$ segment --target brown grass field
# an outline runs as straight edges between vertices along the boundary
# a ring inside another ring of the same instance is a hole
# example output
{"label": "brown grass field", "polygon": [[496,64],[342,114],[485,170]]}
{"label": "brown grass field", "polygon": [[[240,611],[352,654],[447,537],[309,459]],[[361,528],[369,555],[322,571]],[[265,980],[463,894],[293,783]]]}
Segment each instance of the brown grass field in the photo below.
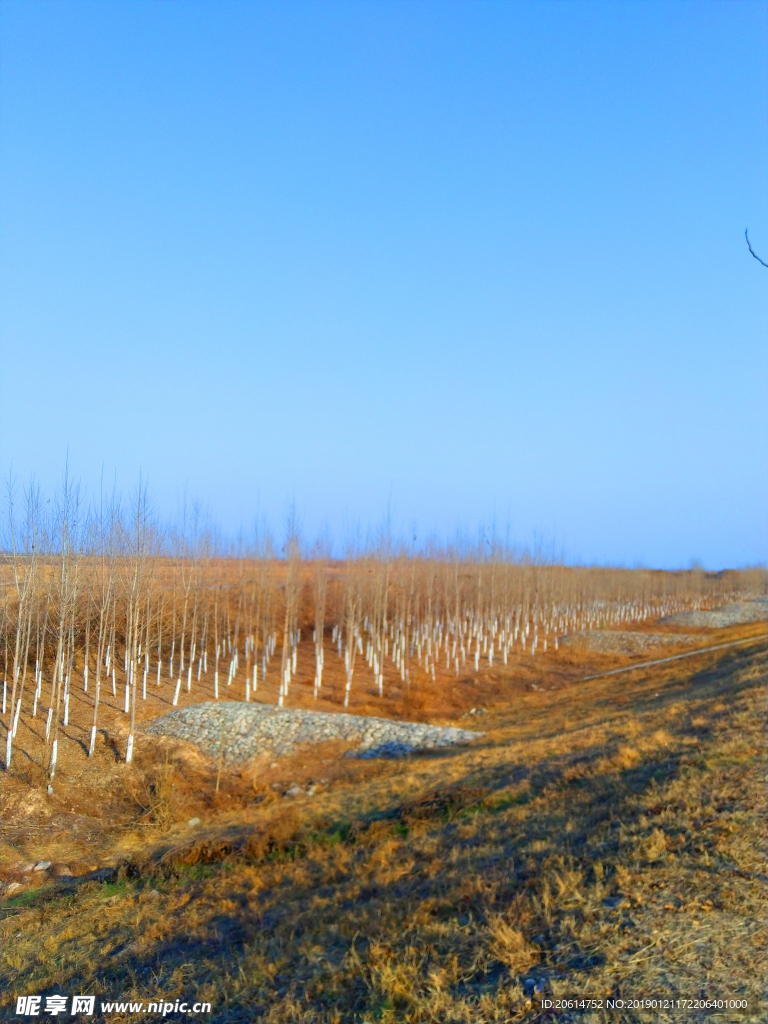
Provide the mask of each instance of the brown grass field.
{"label": "brown grass field", "polygon": [[[701,646],[753,637],[753,643],[585,683],[583,677],[641,660],[574,648],[462,674],[445,674],[406,689],[394,671],[381,699],[362,671],[349,711],[486,730],[475,745],[384,762],[344,759],[337,744],[222,774],[192,746],[138,735],[134,764],[124,764],[125,728],[120,686],[115,699],[105,686],[96,757],[86,759],[90,704],[73,687],[70,725],[63,730],[56,786],[48,798],[42,765],[43,719],[21,718],[13,769],[2,777],[2,878],[4,885],[0,1009],[13,1020],[17,995],[96,994],[96,1020],[151,1020],[146,1013],[102,1014],[101,1001],[207,1000],[213,1009],[203,1019],[222,1022],[766,1021],[766,922],[766,627],[760,623],[699,631]],[[310,643],[287,705],[339,710],[344,671],[330,652],[321,701],[312,700]],[[138,723],[171,710],[172,690],[167,681],[136,708]],[[318,785],[313,796],[281,797],[289,783]],[[706,1000],[746,1000],[746,1007],[717,1010],[696,1005]],[[592,1000],[590,1005],[563,1008],[557,1000]],[[198,688],[180,702],[212,699]],[[29,872],[39,859],[52,862],[48,871]],[[269,686],[256,697],[275,701]]]}

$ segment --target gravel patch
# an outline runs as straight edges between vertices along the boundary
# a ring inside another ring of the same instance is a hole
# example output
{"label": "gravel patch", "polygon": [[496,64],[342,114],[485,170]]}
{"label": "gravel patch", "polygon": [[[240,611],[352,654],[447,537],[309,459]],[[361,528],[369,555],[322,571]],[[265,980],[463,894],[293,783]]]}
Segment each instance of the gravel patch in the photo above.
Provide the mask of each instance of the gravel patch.
{"label": "gravel patch", "polygon": [[585,630],[566,636],[559,641],[559,646],[569,646],[607,653],[636,654],[643,654],[683,644],[701,643],[701,637],[684,634],[658,634],[604,630]]}
{"label": "gravel patch", "polygon": [[680,613],[666,618],[661,621],[682,625],[700,627],[721,628],[733,625],[753,622],[763,620],[768,620],[768,597],[761,597],[752,601],[728,604],[720,608],[707,611],[702,610]]}
{"label": "gravel patch", "polygon": [[166,736],[193,742],[209,757],[222,760],[228,766],[244,762],[264,752],[274,756],[285,756],[303,745],[339,740],[358,744],[347,756],[361,758],[397,758],[413,752],[467,743],[482,736],[481,732],[341,713],[330,713],[252,703],[210,702],[176,710],[153,721],[144,731],[150,734]]}

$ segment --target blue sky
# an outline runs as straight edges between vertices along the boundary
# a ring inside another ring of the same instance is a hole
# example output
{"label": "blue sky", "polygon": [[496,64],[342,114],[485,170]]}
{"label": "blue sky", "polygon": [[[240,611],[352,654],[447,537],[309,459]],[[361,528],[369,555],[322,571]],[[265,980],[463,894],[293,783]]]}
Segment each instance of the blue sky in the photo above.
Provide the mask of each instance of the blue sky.
{"label": "blue sky", "polygon": [[768,261],[766,3],[467,3],[5,2],[0,6],[0,469],[53,489],[66,461],[93,495],[102,473],[127,491],[143,473],[161,516],[173,516],[185,485],[230,533],[264,515],[278,533],[293,500],[308,537],[327,523],[334,534],[379,523],[388,505],[401,532],[446,535],[493,522],[522,545],[542,536],[575,560],[673,567],[698,559],[711,569],[765,560],[768,499],[768,272],[748,255],[743,230]]}

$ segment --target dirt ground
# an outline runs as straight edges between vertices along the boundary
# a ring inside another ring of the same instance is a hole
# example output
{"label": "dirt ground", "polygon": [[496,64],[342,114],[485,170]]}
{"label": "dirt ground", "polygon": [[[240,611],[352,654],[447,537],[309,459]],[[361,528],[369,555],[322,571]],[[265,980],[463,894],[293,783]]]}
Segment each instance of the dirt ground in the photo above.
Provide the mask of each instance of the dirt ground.
{"label": "dirt ground", "polygon": [[[584,683],[584,677],[645,659],[569,647],[472,673],[413,679],[409,691],[394,673],[380,699],[364,663],[354,682],[350,712],[483,728],[485,739],[470,747],[387,762],[349,760],[337,743],[221,773],[191,745],[139,735],[134,765],[124,765],[126,727],[121,694],[106,688],[96,757],[85,757],[91,704],[75,685],[52,797],[46,794],[41,764],[43,719],[20,725],[13,769],[2,779],[2,881],[4,886],[0,1006],[25,993],[92,992],[99,1000],[190,996],[211,1001],[214,1021],[599,1021],[764,1020],[765,929],[765,623],[697,631],[702,646],[754,637],[750,644]],[[294,706],[341,709],[342,665],[329,649],[322,700],[313,701],[311,645],[305,644],[288,701]],[[170,710],[173,686],[167,679],[140,704],[142,722]],[[745,999],[749,1005],[720,1013],[684,1000]],[[605,1008],[608,1000],[677,1000],[677,1006]],[[213,698],[194,682],[181,704]],[[593,1000],[579,1009],[547,1005],[565,997]],[[275,679],[258,693],[258,699],[275,700]],[[284,795],[293,784],[314,794]]]}

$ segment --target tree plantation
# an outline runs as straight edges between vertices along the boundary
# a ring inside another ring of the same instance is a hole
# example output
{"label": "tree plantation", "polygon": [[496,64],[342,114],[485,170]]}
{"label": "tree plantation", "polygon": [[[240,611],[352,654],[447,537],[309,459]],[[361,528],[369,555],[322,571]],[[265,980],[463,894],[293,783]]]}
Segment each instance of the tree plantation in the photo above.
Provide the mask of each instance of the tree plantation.
{"label": "tree plantation", "polygon": [[[75,485],[66,478],[54,503],[45,502],[33,484],[16,503],[11,487],[6,511],[0,635],[3,678],[4,768],[13,767],[15,742],[22,724],[36,737],[37,759],[50,784],[56,774],[60,732],[69,726],[73,697],[91,722],[83,755],[93,757],[104,698],[121,709],[128,731],[121,757],[131,763],[138,723],[162,710],[147,711],[148,696],[169,705],[227,699],[290,705],[298,691],[347,709],[358,688],[368,701],[395,691],[411,694],[525,658],[557,657],[559,638],[582,630],[615,628],[754,594],[764,585],[760,572],[666,572],[564,566],[513,549],[482,533],[478,542],[415,550],[396,544],[386,528],[366,543],[348,544],[344,558],[333,557],[328,538],[306,546],[291,515],[280,550],[266,528],[226,551],[195,508],[168,528],[152,517],[145,489],[139,488],[124,507],[116,498],[86,508]],[[327,692],[329,663],[343,685]]]}

